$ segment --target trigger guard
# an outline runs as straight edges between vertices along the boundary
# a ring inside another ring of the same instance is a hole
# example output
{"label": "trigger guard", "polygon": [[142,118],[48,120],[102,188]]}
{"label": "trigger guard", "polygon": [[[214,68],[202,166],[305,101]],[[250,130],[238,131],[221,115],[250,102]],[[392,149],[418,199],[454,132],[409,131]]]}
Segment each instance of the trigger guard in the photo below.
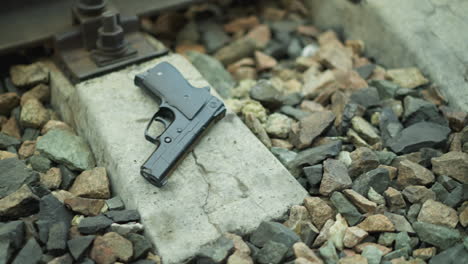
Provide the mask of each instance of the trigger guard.
{"label": "trigger guard", "polygon": [[[167,130],[170,125],[171,125],[172,121],[169,120],[161,117],[158,114],[161,112],[159,111],[155,113],[155,114],[151,119],[151,120],[148,124],[145,130],[145,139],[154,144],[155,144],[159,143],[159,139],[162,134]],[[148,132],[154,121],[162,123],[164,126],[165,127],[164,130],[159,136],[155,137],[150,136]],[[162,109],[161,107],[160,110]]]}

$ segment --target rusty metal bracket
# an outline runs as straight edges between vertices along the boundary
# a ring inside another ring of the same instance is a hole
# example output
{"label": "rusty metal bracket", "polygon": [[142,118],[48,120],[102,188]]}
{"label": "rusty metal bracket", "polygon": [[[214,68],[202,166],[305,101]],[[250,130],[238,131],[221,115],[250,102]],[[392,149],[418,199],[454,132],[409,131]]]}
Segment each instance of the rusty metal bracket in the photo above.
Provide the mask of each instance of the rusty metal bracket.
{"label": "rusty metal bracket", "polygon": [[[15,51],[21,48],[33,47],[47,43],[52,39],[55,34],[67,31],[79,24],[83,25],[82,21],[73,21],[70,17],[71,11],[77,0],[49,0],[45,1],[37,0],[2,0],[0,10],[0,55]],[[206,0],[140,0],[136,1],[122,0],[106,0],[105,9],[100,11],[117,11],[123,16],[145,16],[154,15],[168,10],[180,8],[196,2],[208,1]],[[91,13],[93,13],[93,8],[88,8]],[[75,17],[78,20],[81,16]],[[116,10],[111,10],[113,6]],[[98,5],[95,9],[99,10]]]}
{"label": "rusty metal bracket", "polygon": [[73,17],[73,21],[76,26],[71,30],[67,32],[55,35],[54,40],[55,53],[58,64],[69,78],[75,83],[107,73],[131,64],[137,63],[167,54],[168,50],[165,48],[158,48],[151,44],[143,33],[139,31],[139,20],[135,17],[131,17],[121,18],[114,6],[106,5],[106,0],[78,0],[72,9]]}

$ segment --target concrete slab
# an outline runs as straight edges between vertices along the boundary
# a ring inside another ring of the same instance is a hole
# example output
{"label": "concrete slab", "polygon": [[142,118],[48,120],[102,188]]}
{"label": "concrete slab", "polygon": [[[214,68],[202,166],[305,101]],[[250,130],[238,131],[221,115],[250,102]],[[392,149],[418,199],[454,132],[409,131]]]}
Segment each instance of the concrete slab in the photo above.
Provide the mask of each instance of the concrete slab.
{"label": "concrete slab", "polygon": [[468,0],[362,0],[359,4],[355,4],[350,1],[336,0],[306,0],[314,23],[324,29],[334,29],[344,33],[347,38],[360,39],[365,42],[367,55],[376,58],[378,62],[387,67],[394,67],[417,66],[437,84],[452,106],[468,111],[468,52],[466,52],[466,46],[468,42],[468,21],[467,17],[468,9]]}
{"label": "concrete slab", "polygon": [[144,130],[148,122],[158,108],[155,102],[140,89],[133,84],[134,75],[143,71],[162,61],[168,61],[178,68],[195,87],[207,86],[207,83],[189,62],[179,55],[171,55],[135,66],[72,86],[60,72],[52,71],[52,103],[62,114],[65,119],[76,126],[78,132],[88,140],[99,165],[106,167],[111,178],[113,190],[122,197],[127,207],[139,209],[148,236],[152,239],[165,263],[178,263],[194,255],[201,246],[216,239],[224,232],[237,232],[243,235],[253,230],[263,221],[282,217],[292,205],[301,203],[307,193],[290,174],[251,132],[234,113],[228,112],[227,116],[212,128],[174,172],[167,185],[161,190],[148,183],[138,174],[140,166],[156,148],[144,139]]}

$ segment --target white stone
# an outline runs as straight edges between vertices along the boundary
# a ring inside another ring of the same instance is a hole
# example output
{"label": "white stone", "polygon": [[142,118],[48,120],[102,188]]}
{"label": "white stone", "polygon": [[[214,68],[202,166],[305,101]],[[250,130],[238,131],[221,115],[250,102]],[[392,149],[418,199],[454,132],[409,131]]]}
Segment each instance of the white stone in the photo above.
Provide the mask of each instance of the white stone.
{"label": "white stone", "polygon": [[116,232],[123,236],[124,236],[130,233],[138,233],[144,230],[144,226],[142,224],[135,222],[130,222],[128,223],[123,224],[113,223],[111,224],[110,229],[111,232]]}
{"label": "white stone", "polygon": [[106,167],[114,192],[120,196],[129,209],[138,209],[148,237],[152,239],[157,251],[167,264],[179,263],[195,254],[202,245],[214,241],[226,232],[246,233],[255,229],[262,221],[280,218],[285,214],[290,206],[301,203],[307,193],[280,163],[249,130],[234,113],[228,112],[225,118],[212,127],[175,170],[164,188],[156,188],[140,176],[140,166],[155,149],[154,145],[144,139],[144,131],[150,119],[158,109],[156,101],[133,83],[135,74],[141,73],[163,61],[167,61],[179,69],[187,79],[196,87],[205,87],[207,83],[189,62],[179,55],[170,55],[140,65],[136,65],[72,86],[49,64],[53,69],[51,74],[52,104],[62,115],[67,122],[75,126],[77,132],[88,140],[99,165]]}

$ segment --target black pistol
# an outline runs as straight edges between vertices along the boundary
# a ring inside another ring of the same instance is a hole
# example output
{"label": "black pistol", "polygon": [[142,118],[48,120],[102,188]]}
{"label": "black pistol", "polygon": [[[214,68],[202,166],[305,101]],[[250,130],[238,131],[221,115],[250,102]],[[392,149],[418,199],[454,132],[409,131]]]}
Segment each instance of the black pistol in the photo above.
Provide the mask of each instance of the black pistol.
{"label": "black pistol", "polygon": [[[134,83],[147,91],[159,101],[159,109],[152,118],[145,131],[145,139],[159,146],[157,148],[141,167],[141,175],[154,185],[161,188],[166,182],[171,172],[184,155],[189,152],[196,141],[209,126],[225,116],[226,109],[222,101],[216,97],[210,94],[210,87],[198,88],[193,87],[174,66],[166,62],[162,62],[144,73],[135,76]],[[152,135],[153,122],[158,122],[164,132]]]}

